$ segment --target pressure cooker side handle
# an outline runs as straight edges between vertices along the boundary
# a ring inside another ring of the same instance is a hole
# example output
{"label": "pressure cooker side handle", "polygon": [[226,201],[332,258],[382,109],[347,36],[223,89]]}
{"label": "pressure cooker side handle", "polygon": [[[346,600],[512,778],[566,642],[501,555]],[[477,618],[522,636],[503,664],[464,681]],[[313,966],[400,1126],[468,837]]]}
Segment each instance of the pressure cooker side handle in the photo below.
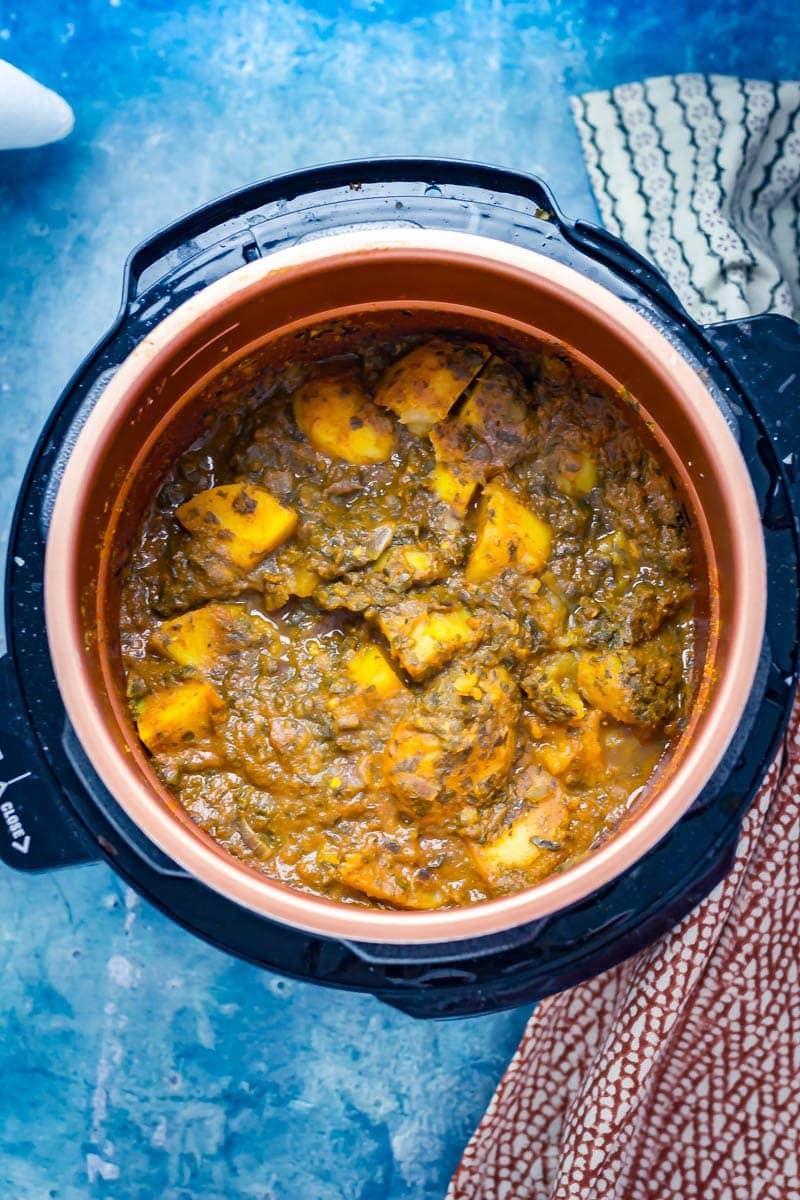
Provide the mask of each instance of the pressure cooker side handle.
{"label": "pressure cooker side handle", "polygon": [[665,276],[655,265],[627,243],[603,227],[587,220],[580,218],[570,224],[563,222],[562,227],[565,238],[580,251],[604,265],[612,267],[617,274],[627,277],[638,289],[643,288],[654,294],[665,304],[679,314],[685,314],[680,300]]}
{"label": "pressure cooker side handle", "polygon": [[13,868],[24,871],[41,871],[97,860],[102,856],[69,811],[59,784],[42,754],[28,724],[11,656],[0,656],[0,859]]}
{"label": "pressure cooker side handle", "polygon": [[[755,406],[777,455],[783,480],[794,512],[776,512],[765,515],[772,528],[787,528],[800,521],[800,324],[789,318],[774,313],[743,320],[732,321],[705,327],[704,334],[720,354]],[[767,497],[768,508],[774,498]],[[779,506],[777,493],[773,500]]]}

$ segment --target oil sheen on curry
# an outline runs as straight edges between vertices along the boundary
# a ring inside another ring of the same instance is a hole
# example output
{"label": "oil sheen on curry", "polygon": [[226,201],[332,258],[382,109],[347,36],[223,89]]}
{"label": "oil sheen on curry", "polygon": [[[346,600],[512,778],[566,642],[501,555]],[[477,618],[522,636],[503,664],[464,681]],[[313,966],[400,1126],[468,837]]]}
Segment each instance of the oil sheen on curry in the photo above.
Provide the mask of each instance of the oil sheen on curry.
{"label": "oil sheen on curry", "polygon": [[569,865],[599,842],[639,794],[683,724],[691,690],[693,623],[692,562],[686,508],[658,460],[635,409],[566,357],[544,352],[513,363],[477,340],[454,334],[388,340],[384,333],[354,353],[320,362],[252,372],[240,386],[239,405],[210,409],[202,435],[175,464],[146,514],[124,573],[121,614],[122,650],[131,714],[157,774],[197,824],[239,859],[292,887],[348,903],[421,910],[463,905],[518,891]]}

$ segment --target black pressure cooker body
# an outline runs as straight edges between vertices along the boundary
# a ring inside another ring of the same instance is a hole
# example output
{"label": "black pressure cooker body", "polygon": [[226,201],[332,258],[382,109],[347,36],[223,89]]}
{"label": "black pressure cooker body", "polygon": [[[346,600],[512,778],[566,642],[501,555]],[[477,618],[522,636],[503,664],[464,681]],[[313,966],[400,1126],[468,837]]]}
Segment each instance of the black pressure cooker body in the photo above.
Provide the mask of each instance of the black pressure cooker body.
{"label": "black pressure cooker body", "polygon": [[[226,951],[287,976],[374,995],[416,1017],[443,1017],[497,1011],[551,994],[609,968],[665,933],[710,892],[731,865],[741,822],[780,744],[797,684],[800,623],[798,473],[800,446],[800,325],[774,315],[706,327],[694,325],[659,272],[621,241],[588,222],[566,220],[544,183],[532,177],[468,163],[413,159],[354,162],[313,169],[259,183],[204,207],[157,234],[134,251],[126,266],[122,307],[112,327],[69,382],[39,439],[20,490],[10,540],[5,583],[7,653],[0,663],[0,856],[17,870],[40,871],[105,859],[130,885],[183,927]],[[114,372],[151,328],[197,291],[255,258],[303,240],[356,227],[399,225],[478,233],[539,251],[582,272],[626,301],[660,329],[704,377],[735,427],[760,505],[768,562],[767,622],[760,669],[736,736],[710,783],[664,839],[625,873],[579,903],[536,922],[472,941],[406,946],[337,941],[308,934],[264,918],[213,891],[164,855],[126,815],[101,783],[66,718],[50,663],[43,611],[44,553],[50,515],[61,475],[82,424]]]}

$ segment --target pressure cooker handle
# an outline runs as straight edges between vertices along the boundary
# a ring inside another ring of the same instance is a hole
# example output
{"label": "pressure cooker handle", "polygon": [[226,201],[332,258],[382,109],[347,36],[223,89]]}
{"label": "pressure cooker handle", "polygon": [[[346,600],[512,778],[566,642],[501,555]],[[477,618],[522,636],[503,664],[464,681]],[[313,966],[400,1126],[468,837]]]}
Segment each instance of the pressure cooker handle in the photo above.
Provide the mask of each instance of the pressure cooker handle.
{"label": "pressure cooker handle", "polygon": [[[717,350],[754,404],[777,454],[784,488],[774,480],[770,495],[766,497],[764,519],[771,529],[789,529],[800,521],[800,324],[785,316],[768,314],[706,327],[705,335]],[[795,513],[786,508],[786,494]]]}
{"label": "pressure cooker handle", "polygon": [[562,222],[562,230],[565,238],[579,250],[604,266],[611,267],[617,275],[623,276],[630,280],[637,289],[644,289],[654,294],[665,304],[680,314],[684,312],[680,300],[665,276],[655,265],[626,242],[595,223],[580,218],[571,223]]}
{"label": "pressure cooker handle", "polygon": [[68,809],[62,790],[40,750],[28,723],[11,656],[0,656],[0,858],[8,865],[22,871],[40,871],[97,860],[102,856]]}

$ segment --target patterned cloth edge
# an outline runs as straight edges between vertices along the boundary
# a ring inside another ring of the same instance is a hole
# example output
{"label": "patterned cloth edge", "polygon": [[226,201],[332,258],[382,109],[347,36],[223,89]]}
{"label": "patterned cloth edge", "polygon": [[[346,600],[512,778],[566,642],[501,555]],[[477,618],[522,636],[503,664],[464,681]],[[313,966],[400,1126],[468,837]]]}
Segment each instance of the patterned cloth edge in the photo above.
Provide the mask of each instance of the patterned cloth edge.
{"label": "patterned cloth edge", "polygon": [[704,324],[768,311],[800,316],[800,81],[770,82],[714,75],[680,74],[651,79],[573,97],[571,101],[591,184],[605,225],[662,268],[689,313]]}

